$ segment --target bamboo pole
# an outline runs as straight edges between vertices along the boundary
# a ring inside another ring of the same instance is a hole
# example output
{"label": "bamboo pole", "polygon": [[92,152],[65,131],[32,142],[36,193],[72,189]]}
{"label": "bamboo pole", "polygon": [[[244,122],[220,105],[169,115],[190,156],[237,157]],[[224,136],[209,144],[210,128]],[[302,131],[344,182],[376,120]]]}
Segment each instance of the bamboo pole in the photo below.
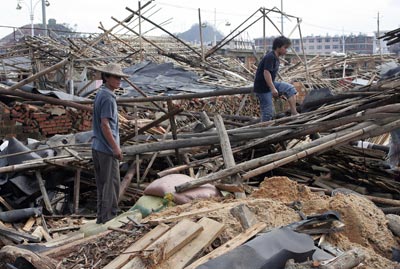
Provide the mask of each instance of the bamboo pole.
{"label": "bamboo pole", "polygon": [[[139,97],[123,97],[117,98],[117,104],[131,103],[150,102],[157,101],[180,100],[187,100],[195,98],[205,98],[217,96],[225,96],[243,94],[251,93],[253,87],[242,87],[240,88],[236,88],[212,91],[199,93],[183,94],[175,95],[161,96]],[[92,99],[87,101],[77,101],[77,103],[82,104],[91,104],[93,103]]]}
{"label": "bamboo pole", "polygon": [[[268,164],[248,172],[243,175],[243,179],[248,180],[253,177],[267,172],[284,165],[301,159],[321,151],[335,147],[346,142],[350,142],[353,139],[362,135],[366,132],[364,128],[351,133],[321,144],[317,146],[313,147],[297,153],[293,155]],[[378,129],[378,126],[374,127]]]}
{"label": "bamboo pole", "polygon": [[[142,16],[141,17],[142,19],[148,22],[161,30],[169,35],[183,45],[188,48],[197,55],[200,56],[201,56],[198,51],[197,51],[185,42],[171,33],[167,30],[161,26],[155,23],[151,20],[146,17]],[[126,7],[127,10],[135,14],[135,15],[140,16],[139,13],[133,10],[128,7]]]}
{"label": "bamboo pole", "polygon": [[239,172],[248,171],[270,163],[290,156],[330,141],[333,139],[337,139],[342,136],[361,130],[360,134],[352,139],[361,139],[367,137],[371,137],[379,135],[400,127],[400,120],[396,120],[385,125],[381,126],[368,122],[364,122],[353,127],[322,137],[304,145],[284,151],[272,154],[241,163],[232,168],[222,170],[199,179],[195,181],[188,182],[175,187],[176,191],[180,192],[206,184],[229,176]]}

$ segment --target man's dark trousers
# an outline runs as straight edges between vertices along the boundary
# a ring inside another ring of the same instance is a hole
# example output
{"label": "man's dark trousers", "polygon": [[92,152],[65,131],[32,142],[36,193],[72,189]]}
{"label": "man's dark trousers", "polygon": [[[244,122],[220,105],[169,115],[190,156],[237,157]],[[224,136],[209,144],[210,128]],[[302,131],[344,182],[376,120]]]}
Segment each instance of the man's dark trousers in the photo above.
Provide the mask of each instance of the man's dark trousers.
{"label": "man's dark trousers", "polygon": [[120,184],[119,161],[111,155],[92,149],[92,154],[94,165],[95,174],[97,190],[97,223],[104,223],[113,218],[117,215],[118,207],[118,200]]}

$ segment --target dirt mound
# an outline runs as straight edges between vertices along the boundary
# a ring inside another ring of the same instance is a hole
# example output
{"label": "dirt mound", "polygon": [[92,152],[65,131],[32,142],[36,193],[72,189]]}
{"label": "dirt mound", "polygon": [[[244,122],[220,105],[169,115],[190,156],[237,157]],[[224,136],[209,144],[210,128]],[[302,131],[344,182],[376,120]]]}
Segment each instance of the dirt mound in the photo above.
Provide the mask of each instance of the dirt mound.
{"label": "dirt mound", "polygon": [[251,197],[258,198],[268,198],[285,203],[290,203],[294,201],[298,201],[309,200],[319,196],[319,195],[312,193],[306,186],[298,184],[297,182],[293,181],[286,177],[272,177],[270,178],[266,178],[260,185],[259,189],[252,193]]}
{"label": "dirt mound", "polygon": [[[322,213],[329,210],[335,210],[339,212],[343,221],[346,225],[343,232],[331,235],[327,238],[331,243],[343,249],[348,250],[355,246],[362,247],[369,250],[368,260],[379,260],[379,257],[386,257],[385,262],[393,263],[387,259],[391,258],[392,247],[398,247],[396,239],[387,226],[387,221],[383,212],[371,201],[359,195],[348,194],[350,195],[339,194],[333,197],[312,193],[308,187],[299,184],[286,177],[274,177],[266,178],[260,185],[260,189],[253,193],[252,197],[273,199],[287,204],[296,201],[301,201],[302,205],[302,211],[307,215]],[[384,267],[373,267],[375,268],[390,268]]]}

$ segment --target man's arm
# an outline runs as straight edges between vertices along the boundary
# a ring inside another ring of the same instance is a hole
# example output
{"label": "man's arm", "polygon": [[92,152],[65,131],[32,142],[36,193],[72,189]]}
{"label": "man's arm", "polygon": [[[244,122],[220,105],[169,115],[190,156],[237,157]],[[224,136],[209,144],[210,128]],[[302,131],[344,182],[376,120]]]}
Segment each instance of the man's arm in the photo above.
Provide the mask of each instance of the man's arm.
{"label": "man's arm", "polygon": [[276,89],[272,80],[272,78],[271,74],[269,70],[264,70],[263,75],[264,73],[264,78],[268,87],[271,89],[271,92],[274,97],[278,97],[279,95],[278,91]]}
{"label": "man's arm", "polygon": [[101,129],[104,135],[104,136],[111,147],[114,155],[117,159],[122,160],[122,152],[119,145],[117,143],[112,134],[112,132],[109,123],[109,119],[107,118],[101,118]]}

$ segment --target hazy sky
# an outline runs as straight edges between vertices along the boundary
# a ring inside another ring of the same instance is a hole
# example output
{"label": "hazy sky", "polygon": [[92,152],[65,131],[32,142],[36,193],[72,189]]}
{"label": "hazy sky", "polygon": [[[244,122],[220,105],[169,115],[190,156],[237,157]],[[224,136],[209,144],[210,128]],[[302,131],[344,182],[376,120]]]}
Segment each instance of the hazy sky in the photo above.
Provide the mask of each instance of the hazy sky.
{"label": "hazy sky", "polygon": [[[377,30],[377,13],[380,12],[381,30],[391,30],[400,27],[400,0],[283,0],[283,10],[288,14],[302,18],[301,28],[304,35],[342,34],[343,28],[345,34],[371,33]],[[173,19],[164,27],[172,32],[181,32],[186,30],[193,24],[198,22],[198,13],[197,8],[201,8],[202,20],[214,24],[214,11],[216,8],[216,20],[217,28],[225,34],[232,30],[260,7],[272,8],[276,6],[280,9],[281,1],[277,0],[266,1],[250,0],[245,1],[211,0],[192,1],[186,0],[156,0],[151,4],[155,6],[147,13],[154,22],[160,23],[171,18]],[[60,23],[67,23],[71,25],[77,25],[77,31],[86,32],[99,32],[98,26],[101,21],[107,29],[115,24],[111,16],[121,20],[130,14],[125,8],[127,6],[133,9],[137,9],[138,1],[128,0],[49,0],[50,5],[47,9],[47,18],[55,18]],[[22,0],[22,10],[16,10],[17,0],[2,0],[2,14],[0,22],[0,26],[20,26],[30,23],[28,6],[30,6],[31,0]],[[253,38],[262,37],[262,25],[261,21],[249,29],[242,37]],[[33,5],[38,3],[34,11],[34,23],[41,23],[42,18],[40,0],[32,0]],[[295,25],[295,20],[289,21],[285,20],[284,28],[287,35]],[[277,35],[271,24],[267,24],[267,35]],[[280,19],[277,14],[271,14],[270,18],[280,27]],[[0,38],[13,30],[0,27]],[[143,24],[144,30],[150,29],[149,24]],[[161,32],[154,31],[149,33],[155,35]],[[226,26],[226,21],[230,22],[231,26]],[[141,1],[142,5],[148,1]]]}

